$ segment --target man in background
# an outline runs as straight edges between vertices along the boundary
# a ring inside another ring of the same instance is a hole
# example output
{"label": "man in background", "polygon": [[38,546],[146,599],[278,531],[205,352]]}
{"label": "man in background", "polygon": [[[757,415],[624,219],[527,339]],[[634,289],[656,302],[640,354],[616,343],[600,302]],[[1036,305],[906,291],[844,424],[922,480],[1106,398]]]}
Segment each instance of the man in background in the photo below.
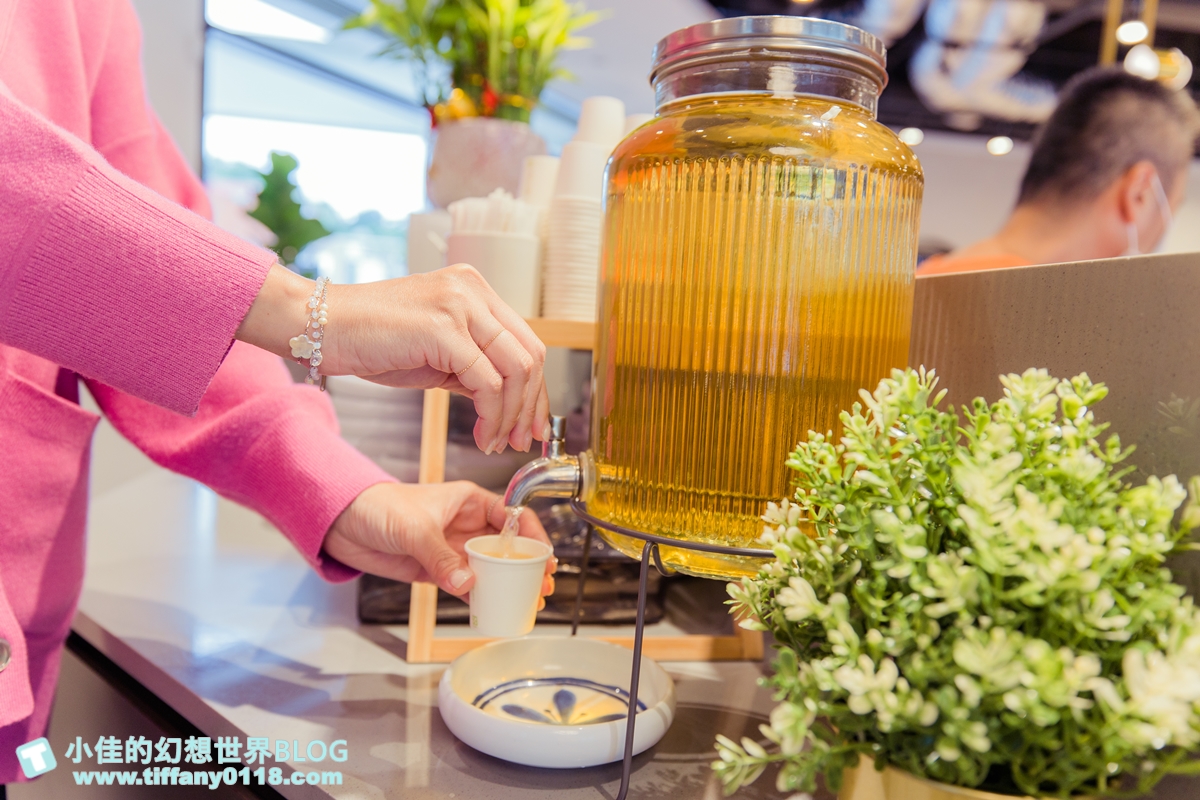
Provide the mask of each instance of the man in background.
{"label": "man in background", "polygon": [[918,270],[918,275],[928,275],[1107,258],[1152,252],[1162,241],[1185,194],[1188,167],[1200,128],[1200,116],[1190,96],[1115,68],[1092,69],[1075,77],[1063,90],[1057,108],[1034,138],[1032,156],[1022,181],[1016,206],[998,234],[961,250],[928,259]]}

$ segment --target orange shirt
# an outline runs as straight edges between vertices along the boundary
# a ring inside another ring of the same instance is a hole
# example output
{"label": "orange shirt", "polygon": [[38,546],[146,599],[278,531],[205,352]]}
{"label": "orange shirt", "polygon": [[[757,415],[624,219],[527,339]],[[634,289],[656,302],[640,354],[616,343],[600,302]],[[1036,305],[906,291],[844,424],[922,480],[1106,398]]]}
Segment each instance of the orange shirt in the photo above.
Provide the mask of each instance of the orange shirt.
{"label": "orange shirt", "polygon": [[938,255],[930,257],[917,268],[916,275],[923,276],[986,270],[1023,266],[1031,266],[1032,262],[1010,253],[999,253],[995,254],[972,256]]}

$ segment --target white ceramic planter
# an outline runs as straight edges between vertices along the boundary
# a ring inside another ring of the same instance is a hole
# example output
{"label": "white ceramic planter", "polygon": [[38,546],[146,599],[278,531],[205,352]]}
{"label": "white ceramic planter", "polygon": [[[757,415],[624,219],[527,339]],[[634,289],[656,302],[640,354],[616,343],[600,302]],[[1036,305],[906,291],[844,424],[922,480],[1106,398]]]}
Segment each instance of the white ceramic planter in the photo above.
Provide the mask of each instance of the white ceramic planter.
{"label": "white ceramic planter", "polygon": [[497,188],[503,188],[515,196],[518,192],[524,160],[527,156],[546,154],[546,144],[526,123],[483,117],[473,117],[440,124],[434,131],[435,138],[427,182],[427,192],[432,203],[439,208],[445,208],[449,203],[468,197],[485,197]]}

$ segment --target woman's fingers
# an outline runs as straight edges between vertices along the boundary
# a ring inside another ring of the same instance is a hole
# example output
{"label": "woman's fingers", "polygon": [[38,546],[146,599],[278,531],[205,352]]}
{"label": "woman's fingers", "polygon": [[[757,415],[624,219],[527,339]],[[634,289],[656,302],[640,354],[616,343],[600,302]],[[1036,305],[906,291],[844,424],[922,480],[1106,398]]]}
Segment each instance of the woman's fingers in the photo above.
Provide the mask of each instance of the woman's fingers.
{"label": "woman's fingers", "polygon": [[549,420],[549,403],[547,389],[543,379],[540,386],[540,390],[536,398],[531,431],[532,437],[540,441],[548,441],[551,435]]}
{"label": "woman's fingers", "polygon": [[451,368],[458,382],[471,394],[479,419],[475,427],[475,440],[478,447],[486,453],[492,452],[496,438],[500,430],[503,416],[505,380],[479,346],[472,341],[469,346],[461,343],[455,343],[450,362]]}
{"label": "woman's fingers", "polygon": [[546,348],[524,319],[495,295],[488,307],[497,320],[516,340],[528,355],[532,363],[530,386],[538,387],[537,391],[527,393],[522,406],[520,418],[509,440],[518,450],[528,450],[533,438],[543,439],[543,424],[547,419],[547,413],[539,409],[539,397],[545,394],[544,369]]}
{"label": "woman's fingers", "polygon": [[[521,441],[518,425],[522,418],[527,395],[530,391],[535,374],[532,358],[509,331],[503,329],[495,335],[486,349],[485,354],[504,380],[502,412],[495,438],[491,443],[490,450],[502,451],[514,437]],[[527,450],[529,445],[526,443],[518,449]],[[539,371],[537,378],[541,382]]]}

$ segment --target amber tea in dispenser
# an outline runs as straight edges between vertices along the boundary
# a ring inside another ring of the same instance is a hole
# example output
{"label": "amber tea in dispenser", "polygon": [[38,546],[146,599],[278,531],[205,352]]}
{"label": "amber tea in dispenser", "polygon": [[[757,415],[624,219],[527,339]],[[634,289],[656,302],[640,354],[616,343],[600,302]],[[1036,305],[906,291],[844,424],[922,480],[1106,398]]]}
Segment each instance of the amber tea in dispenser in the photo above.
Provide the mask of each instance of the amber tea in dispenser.
{"label": "amber tea in dispenser", "polygon": [[[592,450],[597,480],[587,508],[597,517],[623,527],[694,541],[753,548],[767,502],[791,495],[785,457],[810,429],[840,435],[839,414],[907,358],[923,175],[913,152],[875,118],[876,100],[886,81],[883,46],[873,35],[847,25],[802,17],[743,17],[700,24],[672,34],[657,45],[653,73],[658,115],[617,147],[608,166],[599,328],[594,364]],[[687,573],[716,577],[743,575],[760,566],[754,561],[664,547],[665,562]],[[643,542],[602,531],[617,548],[637,557]]]}

